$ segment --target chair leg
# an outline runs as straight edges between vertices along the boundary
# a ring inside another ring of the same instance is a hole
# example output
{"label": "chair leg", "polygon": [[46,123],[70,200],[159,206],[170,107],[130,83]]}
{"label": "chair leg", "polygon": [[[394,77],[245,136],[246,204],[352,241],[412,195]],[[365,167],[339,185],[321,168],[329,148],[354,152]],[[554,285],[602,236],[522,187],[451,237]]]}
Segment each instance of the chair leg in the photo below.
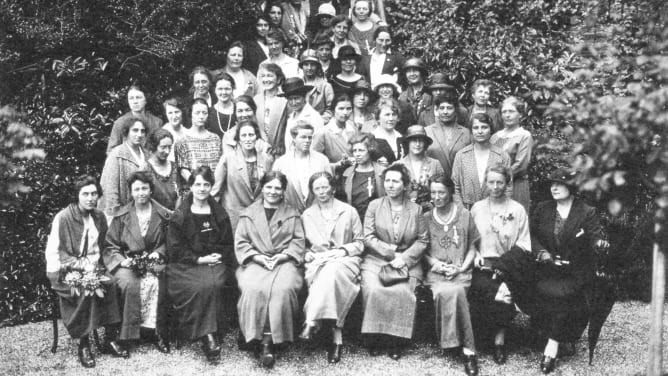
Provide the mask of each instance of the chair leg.
{"label": "chair leg", "polygon": [[54,317],[52,320],[53,334],[53,339],[51,348],[51,352],[55,354],[58,344],[58,335],[59,337],[58,328],[58,319]]}

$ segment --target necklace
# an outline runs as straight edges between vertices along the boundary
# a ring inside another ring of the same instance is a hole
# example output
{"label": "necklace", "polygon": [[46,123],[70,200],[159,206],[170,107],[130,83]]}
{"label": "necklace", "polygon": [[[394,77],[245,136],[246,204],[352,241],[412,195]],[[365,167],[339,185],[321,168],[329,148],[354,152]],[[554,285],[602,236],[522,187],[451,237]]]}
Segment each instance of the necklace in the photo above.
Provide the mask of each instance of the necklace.
{"label": "necklace", "polygon": [[216,111],[218,126],[221,132],[221,134],[225,135],[225,133],[229,130],[231,122],[232,116],[232,114],[229,114],[228,117],[227,125],[225,130],[223,130],[222,125],[220,119],[220,114],[223,112],[219,112],[217,109]]}
{"label": "necklace", "polygon": [[[450,227],[456,218],[457,216],[457,206],[453,204],[450,213],[450,214],[446,220],[443,220],[438,214],[436,208],[432,211],[435,222],[443,226],[443,230],[447,233]],[[452,240],[456,247],[459,243],[459,237],[456,225],[453,225],[453,236]]]}

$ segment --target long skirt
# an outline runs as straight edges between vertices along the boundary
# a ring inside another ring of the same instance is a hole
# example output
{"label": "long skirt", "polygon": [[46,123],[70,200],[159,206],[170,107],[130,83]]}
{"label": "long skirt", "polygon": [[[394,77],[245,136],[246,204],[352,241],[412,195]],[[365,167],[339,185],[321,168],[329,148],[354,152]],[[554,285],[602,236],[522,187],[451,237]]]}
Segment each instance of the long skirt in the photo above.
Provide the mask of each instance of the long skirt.
{"label": "long skirt", "polygon": [[[410,339],[413,333],[416,308],[416,299],[414,291],[419,279],[411,276],[408,281],[390,286],[382,286],[379,276],[381,265],[376,258],[366,257],[361,266],[361,285],[363,318],[361,332],[365,334],[384,334],[402,338]],[[422,268],[420,263],[408,272],[414,277],[417,268]]]}
{"label": "long skirt", "polygon": [[475,351],[475,344],[467,294],[469,288],[471,283],[471,274],[460,274],[451,280],[447,280],[441,275],[434,273],[428,273],[427,280],[432,290],[435,310],[435,325],[437,333],[439,333],[439,343],[440,347],[446,349],[461,346]]}
{"label": "long skirt", "polygon": [[119,337],[121,340],[136,339],[140,338],[140,327],[155,329],[156,323],[158,301],[158,278],[150,273],[143,277],[139,277],[133,270],[119,267],[114,274],[119,292],[119,301],[122,307],[122,323]]}
{"label": "long skirt", "polygon": [[195,265],[175,263],[166,265],[164,282],[170,304],[173,311],[174,319],[178,324],[177,336],[191,340],[198,339],[206,335],[222,331],[225,326],[226,320],[224,312],[226,304],[233,304],[233,302],[226,302],[223,297],[223,288],[227,280],[232,274],[231,268],[225,264],[209,265]]}
{"label": "long skirt", "polygon": [[514,305],[495,301],[496,295],[501,282],[498,278],[493,278],[493,273],[486,271],[482,271],[474,268],[471,284],[468,295],[468,300],[470,304],[470,311],[473,323],[476,331],[495,331],[509,326],[516,313]]}
{"label": "long skirt", "polygon": [[265,332],[270,332],[274,343],[292,342],[294,338],[294,327],[299,308],[298,295],[303,285],[303,278],[300,270],[291,262],[286,262],[276,266],[272,272],[255,263],[250,263],[237,269],[236,274],[241,295],[237,305],[240,328],[247,342],[262,339]]}
{"label": "long skirt", "polygon": [[59,295],[59,302],[61,316],[63,323],[71,337],[76,338],[80,338],[98,328],[103,326],[117,324],[121,322],[120,309],[117,299],[118,294],[116,285],[113,281],[113,276],[107,273],[108,282],[103,282],[106,291],[104,297],[90,296],[72,295],[70,287],[54,278],[50,278],[53,290]]}
{"label": "long skirt", "polygon": [[552,274],[540,278],[536,285],[535,313],[531,316],[534,323],[548,335],[548,337],[560,342],[572,342],[579,339],[587,326],[588,318],[588,310],[584,293],[585,288],[582,283],[578,283],[573,276],[560,276]]}
{"label": "long skirt", "polygon": [[343,257],[319,263],[313,262],[306,264],[306,277],[309,287],[309,294],[304,305],[304,312],[306,321],[312,321],[326,319],[335,320],[337,327],[342,328],[349,311],[360,290],[359,280],[360,270],[358,257]]}

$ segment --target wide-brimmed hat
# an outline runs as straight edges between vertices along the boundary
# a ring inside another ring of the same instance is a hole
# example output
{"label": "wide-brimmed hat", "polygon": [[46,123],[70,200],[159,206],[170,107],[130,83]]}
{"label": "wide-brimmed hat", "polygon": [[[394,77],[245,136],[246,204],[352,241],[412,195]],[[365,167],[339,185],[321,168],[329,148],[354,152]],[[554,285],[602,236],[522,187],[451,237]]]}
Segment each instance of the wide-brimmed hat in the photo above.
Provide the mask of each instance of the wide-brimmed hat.
{"label": "wide-brimmed hat", "polygon": [[278,95],[285,97],[293,95],[305,95],[314,88],[310,85],[305,85],[304,80],[300,78],[296,77],[291,77],[286,79],[285,83],[282,85],[282,89],[283,93]]}
{"label": "wide-brimmed hat", "polygon": [[336,10],[334,6],[328,3],[324,3],[319,6],[316,16],[318,19],[323,16],[334,17],[336,16]]}
{"label": "wide-brimmed hat", "polygon": [[450,85],[448,82],[447,76],[443,73],[438,72],[433,74],[429,77],[428,82],[427,88],[430,92],[435,89],[454,89],[454,86]]}
{"label": "wide-brimmed hat", "polygon": [[386,86],[388,85],[392,87],[395,95],[399,93],[400,89],[397,83],[396,77],[392,75],[386,74],[382,74],[379,78],[375,85],[374,84],[373,89],[378,95],[378,91],[381,86]]}
{"label": "wide-brimmed hat", "polygon": [[426,133],[425,127],[421,125],[411,125],[406,131],[405,135],[402,139],[402,143],[406,144],[413,139],[422,139],[425,143],[425,147],[427,147],[433,143],[433,141]]}
{"label": "wide-brimmed hat", "polygon": [[300,59],[299,66],[302,67],[302,65],[306,62],[314,62],[318,64],[320,64],[320,62],[317,56],[317,52],[315,50],[311,49],[307,49],[301,54]]}
{"label": "wide-brimmed hat", "polygon": [[354,58],[357,62],[359,62],[361,57],[352,46],[346,45],[341,47],[340,46],[338,53],[338,60],[339,62],[346,58],[350,58],[350,57]]}
{"label": "wide-brimmed hat", "polygon": [[335,43],[330,37],[331,34],[327,33],[323,33],[325,34],[319,34],[315,39],[311,45],[313,48],[317,48],[322,45],[325,44],[329,44],[332,49],[335,45]]}
{"label": "wide-brimmed hat", "polygon": [[404,73],[410,68],[414,68],[419,69],[423,77],[423,79],[426,79],[428,74],[427,72],[427,68],[424,62],[421,58],[413,57],[405,61],[405,62],[401,69],[402,73]]}
{"label": "wide-brimmed hat", "polygon": [[567,170],[566,168],[559,168],[551,173],[548,178],[548,181],[554,183],[560,183],[565,185],[572,189],[576,186],[574,181],[576,176],[576,172]]}
{"label": "wide-brimmed hat", "polygon": [[357,81],[349,91],[352,98],[356,93],[361,92],[365,92],[370,98],[371,102],[375,101],[377,94],[371,88],[370,84],[364,79],[361,79]]}

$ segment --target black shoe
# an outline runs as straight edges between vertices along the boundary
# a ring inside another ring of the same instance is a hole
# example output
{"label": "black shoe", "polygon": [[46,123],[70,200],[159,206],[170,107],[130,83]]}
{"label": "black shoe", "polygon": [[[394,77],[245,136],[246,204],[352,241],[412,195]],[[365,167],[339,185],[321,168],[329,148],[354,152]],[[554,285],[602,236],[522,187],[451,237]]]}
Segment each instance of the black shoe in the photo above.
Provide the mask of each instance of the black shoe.
{"label": "black shoe", "polygon": [[210,355],[219,354],[221,350],[221,348],[215,335],[213,334],[208,334],[202,338],[202,346],[205,353],[205,354]]}
{"label": "black shoe", "polygon": [[548,374],[551,372],[555,369],[556,359],[549,356],[543,355],[540,366],[542,374]]}
{"label": "black shoe", "polygon": [[477,376],[479,371],[476,355],[464,355],[464,357],[465,373],[470,376]]}
{"label": "black shoe", "polygon": [[392,359],[396,361],[398,361],[401,357],[401,352],[399,348],[393,347],[395,348],[391,348],[388,352],[388,356]]}
{"label": "black shoe", "polygon": [[505,364],[506,360],[507,360],[507,356],[505,348],[505,345],[495,345],[494,348],[494,352],[493,357],[494,361],[498,364]]}
{"label": "black shoe", "polygon": [[102,346],[101,352],[104,354],[109,354],[114,357],[125,358],[129,358],[129,354],[128,350],[124,348],[121,344],[113,340],[106,340]]}
{"label": "black shoe", "polygon": [[327,352],[327,354],[328,362],[333,364],[337,363],[341,360],[342,344],[334,344],[332,345],[331,345]]}
{"label": "black shoe", "polygon": [[170,344],[168,340],[161,335],[156,333],[155,343],[156,349],[162,353],[170,353]]}
{"label": "black shoe", "polygon": [[96,366],[96,363],[91,350],[90,345],[87,338],[81,339],[79,344],[78,351],[78,356],[79,360],[83,367],[88,368],[92,368]]}
{"label": "black shoe", "polygon": [[273,353],[271,344],[262,344],[261,347],[260,363],[263,367],[267,368],[271,368],[274,366],[275,362],[275,356]]}

